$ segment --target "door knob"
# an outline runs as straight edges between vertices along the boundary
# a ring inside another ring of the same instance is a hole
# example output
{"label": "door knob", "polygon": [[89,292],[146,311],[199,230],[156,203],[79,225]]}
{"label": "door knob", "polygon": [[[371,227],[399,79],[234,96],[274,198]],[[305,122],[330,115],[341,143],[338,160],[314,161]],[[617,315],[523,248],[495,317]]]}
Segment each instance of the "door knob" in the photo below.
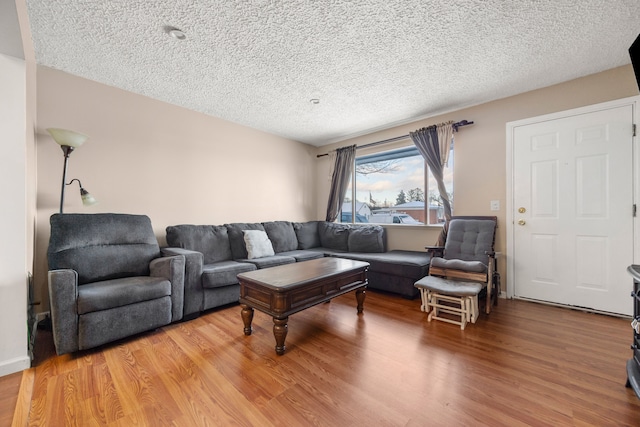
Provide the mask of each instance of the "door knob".
{"label": "door knob", "polygon": [[527,222],[523,219],[520,219],[518,222],[519,225],[525,225],[526,223]]}

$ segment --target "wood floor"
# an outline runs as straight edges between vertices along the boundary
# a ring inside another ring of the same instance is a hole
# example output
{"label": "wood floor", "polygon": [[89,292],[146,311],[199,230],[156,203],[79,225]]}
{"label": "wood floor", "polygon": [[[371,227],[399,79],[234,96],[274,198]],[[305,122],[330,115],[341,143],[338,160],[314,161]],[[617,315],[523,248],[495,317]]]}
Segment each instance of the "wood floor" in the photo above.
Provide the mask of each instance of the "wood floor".
{"label": "wood floor", "polygon": [[482,313],[478,322],[461,331],[458,326],[439,322],[428,323],[417,299],[412,301],[368,290],[363,315],[357,316],[355,296],[350,293],[290,317],[285,355],[275,355],[272,319],[256,310],[252,336],[244,336],[239,305],[213,311],[191,321],[176,324],[96,350],[58,357],[53,354],[50,334],[39,334],[35,368],[25,371],[15,410],[14,425],[69,426],[228,426],[480,426],[629,426],[640,425],[640,400],[626,386],[625,362],[629,358],[632,335],[628,320],[520,301],[502,300],[489,317]]}

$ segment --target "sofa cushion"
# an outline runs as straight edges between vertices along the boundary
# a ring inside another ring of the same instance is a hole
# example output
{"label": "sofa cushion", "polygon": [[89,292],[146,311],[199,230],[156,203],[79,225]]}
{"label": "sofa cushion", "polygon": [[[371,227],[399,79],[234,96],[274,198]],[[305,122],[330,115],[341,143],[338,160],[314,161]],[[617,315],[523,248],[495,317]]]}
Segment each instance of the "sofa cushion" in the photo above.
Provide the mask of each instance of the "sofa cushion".
{"label": "sofa cushion", "polygon": [[278,255],[260,258],[239,260],[239,261],[253,264],[259,269],[261,269],[281,265],[295,263],[296,259],[290,256],[283,256],[279,254]]}
{"label": "sofa cushion", "polygon": [[277,253],[291,251],[298,249],[298,242],[295,231],[291,222],[287,221],[275,221],[271,222],[266,222],[262,224],[273,246],[273,250]]}
{"label": "sofa cushion", "polygon": [[166,237],[168,246],[192,250],[200,252],[203,254],[205,264],[208,264],[232,259],[232,255],[227,228],[223,226],[203,225],[186,225],[167,226],[166,231]]}
{"label": "sofa cushion", "polygon": [[348,251],[348,241],[350,226],[345,224],[326,222],[320,222],[318,225],[318,230],[321,246],[330,249],[334,249],[344,251]]}
{"label": "sofa cushion", "polygon": [[424,252],[397,250],[393,250],[385,253],[351,253],[351,252],[332,254],[332,256],[369,262],[370,264],[369,271],[379,272],[391,275],[406,277],[417,280],[423,277],[427,274],[431,258],[429,254]]}
{"label": "sofa cushion", "polygon": [[297,249],[303,250],[313,248],[320,247],[321,244],[318,232],[318,221],[308,221],[310,222],[293,223],[294,230],[298,241],[298,245]]}
{"label": "sofa cushion", "polygon": [[348,243],[348,250],[351,252],[379,253],[385,252],[385,230],[382,226],[376,225],[370,225],[368,226],[354,226],[349,230]]}
{"label": "sofa cushion", "polygon": [[78,314],[83,314],[110,309],[155,299],[171,295],[171,284],[167,279],[160,277],[138,276],[90,283],[79,287],[77,304]]}
{"label": "sofa cushion", "polygon": [[321,247],[317,248],[310,249],[310,251],[318,251],[324,254],[322,255],[324,256],[334,256],[339,257],[343,254],[348,253],[347,251],[332,249]]}
{"label": "sofa cushion", "polygon": [[237,274],[250,271],[256,270],[256,266],[250,263],[238,262],[230,260],[211,264],[204,265],[202,272],[202,288],[216,288],[236,284],[238,284]]}
{"label": "sofa cushion", "polygon": [[247,259],[248,255],[245,244],[243,230],[260,230],[264,231],[264,226],[260,223],[232,223],[224,225],[227,229],[230,242],[232,257],[234,260]]}
{"label": "sofa cushion", "polygon": [[244,239],[247,252],[247,258],[250,259],[261,258],[275,255],[272,243],[265,231],[259,230],[243,230]]}
{"label": "sofa cushion", "polygon": [[283,256],[287,256],[295,258],[297,262],[299,262],[313,259],[324,258],[324,253],[320,251],[304,250],[295,250],[293,251],[282,252],[277,255]]}

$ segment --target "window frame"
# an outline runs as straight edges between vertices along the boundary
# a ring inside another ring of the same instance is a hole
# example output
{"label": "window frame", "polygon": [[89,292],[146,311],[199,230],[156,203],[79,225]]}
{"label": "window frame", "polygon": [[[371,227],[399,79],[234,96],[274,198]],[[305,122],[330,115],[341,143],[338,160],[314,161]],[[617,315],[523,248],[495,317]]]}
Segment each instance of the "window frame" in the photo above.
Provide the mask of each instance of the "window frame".
{"label": "window frame", "polygon": [[[376,150],[375,152],[355,157],[352,170],[348,193],[351,200],[351,213],[356,210],[357,203],[366,203],[358,201],[356,197],[357,191],[357,173],[356,171],[358,164],[371,163],[378,161],[409,158],[417,155],[422,156],[415,145],[406,145],[398,147]],[[423,184],[424,198],[424,207],[422,211],[425,219],[425,223],[419,223],[399,224],[391,222],[387,223],[379,223],[371,222],[371,224],[376,224],[398,226],[411,226],[442,227],[445,221],[434,223],[429,223],[429,182],[432,175],[426,161],[422,158],[424,170]],[[450,145],[449,166],[453,175],[454,165],[454,145],[452,140]],[[343,210],[341,209],[339,218],[341,223],[352,224],[357,223],[351,214],[351,221],[345,222],[342,221]],[[451,179],[451,194],[454,195],[454,183],[452,174]],[[453,214],[453,197],[451,201],[452,212]],[[347,202],[343,199],[342,206]],[[370,160],[368,162],[362,160]],[[435,190],[437,193],[437,186]]]}

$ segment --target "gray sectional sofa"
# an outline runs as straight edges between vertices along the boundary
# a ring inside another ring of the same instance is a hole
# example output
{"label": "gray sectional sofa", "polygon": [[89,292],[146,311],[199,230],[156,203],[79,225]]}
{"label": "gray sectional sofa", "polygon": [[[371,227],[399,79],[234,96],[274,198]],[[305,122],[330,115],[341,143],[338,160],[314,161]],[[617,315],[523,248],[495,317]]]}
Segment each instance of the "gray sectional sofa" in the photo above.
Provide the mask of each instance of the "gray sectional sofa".
{"label": "gray sectional sofa", "polygon": [[201,311],[239,301],[239,287],[237,274],[244,272],[328,256],[333,256],[370,262],[368,274],[368,288],[396,293],[406,298],[414,298],[418,293],[413,283],[427,275],[431,256],[426,252],[396,250],[386,251],[386,230],[380,225],[355,225],[316,221],[302,222],[274,221],[261,223],[235,223],[220,225],[178,225],[166,227],[166,236],[168,247],[162,248],[164,256],[181,255],[185,256],[184,313],[185,318],[198,316]]}

